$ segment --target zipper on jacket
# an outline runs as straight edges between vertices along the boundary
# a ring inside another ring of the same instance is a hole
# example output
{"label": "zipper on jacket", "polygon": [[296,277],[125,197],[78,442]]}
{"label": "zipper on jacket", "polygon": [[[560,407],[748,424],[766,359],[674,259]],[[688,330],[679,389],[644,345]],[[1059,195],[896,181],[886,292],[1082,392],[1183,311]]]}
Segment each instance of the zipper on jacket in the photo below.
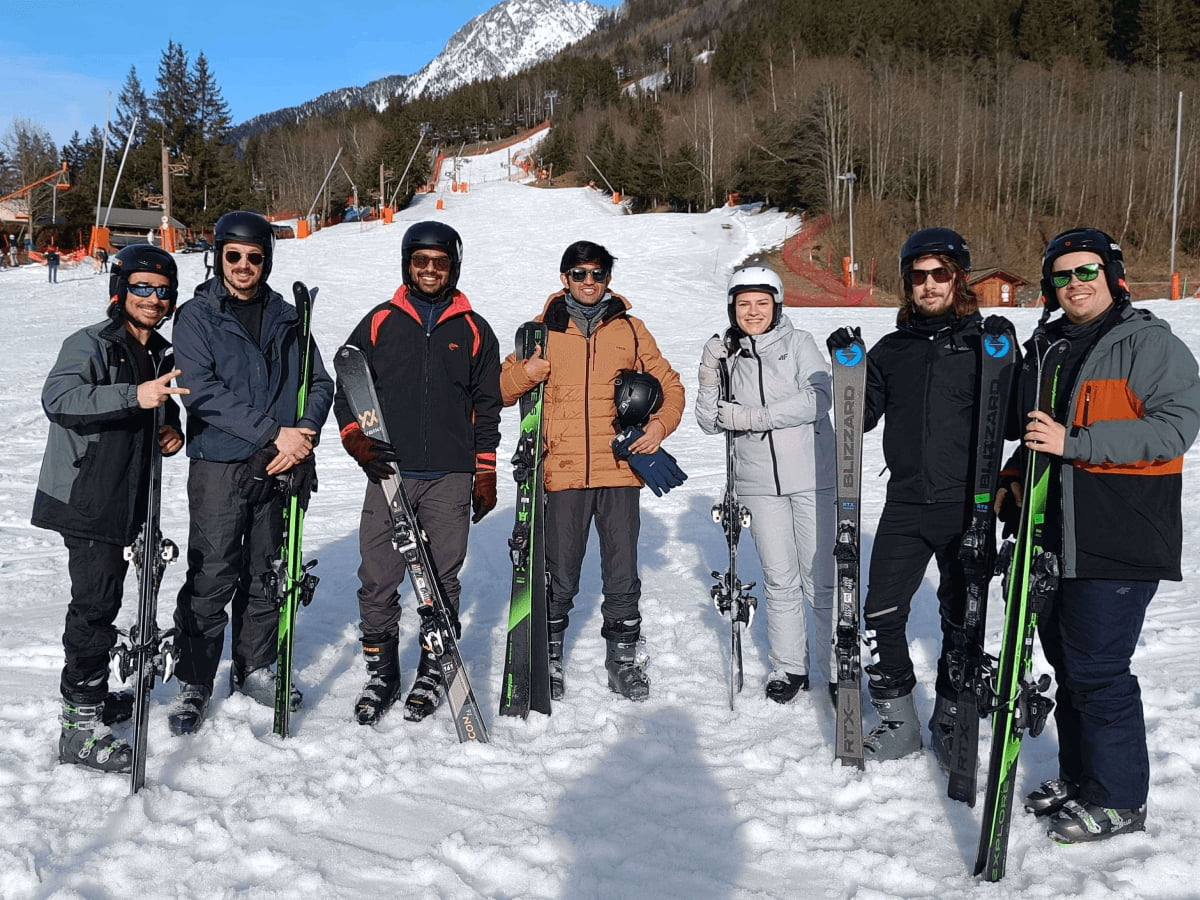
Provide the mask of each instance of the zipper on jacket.
{"label": "zipper on jacket", "polygon": [[1089,383],[1085,386],[1083,400],[1083,407],[1081,421],[1082,426],[1086,427],[1090,425],[1090,404],[1092,400],[1093,392],[1093,384]]}
{"label": "zipper on jacket", "polygon": [[592,336],[597,332],[593,329],[592,334],[585,338],[585,376],[583,396],[584,402],[585,471],[585,488],[590,488],[590,416],[589,412],[592,347]]}
{"label": "zipper on jacket", "polygon": [[[774,445],[772,431],[768,430],[764,434],[764,438],[768,444],[771,456],[773,477],[777,496],[782,496],[776,451]],[[762,370],[761,358],[757,350],[757,346],[753,336],[749,336],[750,340],[752,353],[757,365],[758,384],[760,400],[760,406],[766,408],[765,388]]]}

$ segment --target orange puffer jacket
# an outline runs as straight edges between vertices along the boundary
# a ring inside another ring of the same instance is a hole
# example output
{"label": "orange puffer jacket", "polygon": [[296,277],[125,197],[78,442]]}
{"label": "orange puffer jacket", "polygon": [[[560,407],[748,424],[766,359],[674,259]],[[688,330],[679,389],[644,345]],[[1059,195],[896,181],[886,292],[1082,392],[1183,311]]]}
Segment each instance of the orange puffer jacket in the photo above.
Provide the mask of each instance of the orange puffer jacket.
{"label": "orange puffer jacket", "polygon": [[[652,418],[662,424],[668,435],[678,427],[685,407],[685,392],[677,373],[664,358],[642,320],[627,314],[630,303],[619,295],[609,294],[609,308],[589,338],[585,337],[570,316],[561,290],[548,299],[539,320],[547,324],[548,338],[544,352],[552,367],[544,393],[543,430],[546,448],[543,471],[546,491],[604,487],[642,486],[642,482],[626,463],[616,460],[610,444],[615,435],[614,379],[622,369],[640,369],[653,375],[662,384],[664,404]],[[522,363],[512,354],[503,361],[500,381],[504,405],[512,406],[535,383],[527,378]]]}

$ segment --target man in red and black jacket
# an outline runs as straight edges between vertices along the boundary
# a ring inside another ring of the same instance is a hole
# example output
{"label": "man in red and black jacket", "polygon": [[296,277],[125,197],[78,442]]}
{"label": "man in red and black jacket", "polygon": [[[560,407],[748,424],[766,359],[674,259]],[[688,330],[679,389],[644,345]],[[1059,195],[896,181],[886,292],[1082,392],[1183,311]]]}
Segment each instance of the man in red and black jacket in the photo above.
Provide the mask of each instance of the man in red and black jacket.
{"label": "man in red and black jacket", "polygon": [[[465,559],[469,522],[477,522],[496,505],[496,464],[501,406],[499,349],[494,332],[457,288],[462,256],[462,241],[455,230],[437,221],[411,225],[401,242],[404,283],[389,301],[374,308],[357,325],[347,342],[365,351],[393,446],[371,439],[361,431],[338,384],[334,406],[343,444],[369,478],[360,523],[359,607],[363,648],[369,678],[356,704],[357,722],[374,726],[399,696],[398,625],[401,609],[397,587],[406,577],[405,559],[391,546],[392,533],[384,493],[376,485],[398,465],[407,494],[430,541],[437,577],[457,619],[461,587],[457,576]],[[406,718],[417,722],[436,710],[444,690],[433,653],[422,649],[416,680],[406,703]]]}

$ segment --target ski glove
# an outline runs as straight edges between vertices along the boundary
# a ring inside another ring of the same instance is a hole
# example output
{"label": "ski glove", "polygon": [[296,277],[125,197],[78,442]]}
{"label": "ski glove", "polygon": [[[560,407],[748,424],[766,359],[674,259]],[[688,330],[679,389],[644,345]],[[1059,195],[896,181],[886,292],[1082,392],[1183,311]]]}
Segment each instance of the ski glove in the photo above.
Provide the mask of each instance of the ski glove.
{"label": "ski glove", "polygon": [[721,360],[727,358],[727,350],[720,336],[715,334],[704,346],[698,376],[699,384],[703,386],[714,387],[719,385],[719,376],[718,371]]}
{"label": "ski glove", "polygon": [[859,340],[861,340],[861,328],[857,326],[852,327],[846,326],[837,329],[828,336],[827,341],[827,346],[831,354],[839,349],[843,349],[849,347]]}
{"label": "ski glove", "polygon": [[669,453],[661,448],[651,454],[633,453],[628,449],[630,444],[639,439],[644,433],[641,428],[633,426],[620,433],[612,442],[613,451],[617,459],[626,461],[630,467],[657,496],[662,496],[673,488],[681,485],[688,477],[679,467],[675,458]]}
{"label": "ski glove", "polygon": [[307,510],[311,494],[317,492],[318,486],[315,462],[315,453],[310,455],[278,477],[282,480],[285,494],[289,496],[296,496],[300,509]]}
{"label": "ski glove", "polygon": [[1002,334],[1009,330],[1015,330],[1013,324],[1008,318],[998,315],[989,315],[984,319],[983,326],[984,332],[990,335],[997,335]]}
{"label": "ski glove", "polygon": [[1021,516],[1021,508],[1017,501],[1017,496],[1014,488],[1020,489],[1020,478],[1013,474],[1001,472],[997,489],[997,493],[1003,489],[1005,493],[996,514],[1002,525],[1001,539],[1016,535],[1019,527]]}
{"label": "ski glove", "polygon": [[769,411],[766,407],[752,407],[744,406],[735,402],[722,400],[717,402],[717,424],[723,429],[730,431],[753,432],[762,432],[771,430]]}
{"label": "ski glove", "polygon": [[236,477],[236,485],[242,497],[250,503],[259,504],[268,501],[279,488],[279,483],[274,476],[267,474],[266,469],[279,453],[273,443],[259,450],[249,459],[244,462]]}
{"label": "ski glove", "polygon": [[497,475],[494,469],[477,470],[475,474],[472,495],[472,504],[473,510],[472,523],[476,524],[497,505]]}
{"label": "ski glove", "polygon": [[369,437],[359,427],[352,427],[342,433],[341,438],[343,445],[347,451],[358,463],[372,483],[379,483],[382,479],[395,474],[395,470],[389,463],[397,461],[395,449],[388,443]]}

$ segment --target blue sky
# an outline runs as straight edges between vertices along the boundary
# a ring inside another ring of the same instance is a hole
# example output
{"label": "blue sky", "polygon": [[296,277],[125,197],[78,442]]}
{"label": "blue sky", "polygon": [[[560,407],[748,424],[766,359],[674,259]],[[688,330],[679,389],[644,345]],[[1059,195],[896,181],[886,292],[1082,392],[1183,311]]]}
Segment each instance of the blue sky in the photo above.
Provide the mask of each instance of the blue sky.
{"label": "blue sky", "polygon": [[438,53],[455,30],[499,0],[352,0],[348,3],[308,0],[248,3],[223,0],[170,0],[160,3],[25,2],[7,4],[0,32],[0,135],[6,133],[14,116],[39,121],[61,147],[76,129],[85,135],[93,124],[103,128],[108,91],[114,104],[132,64],[148,93],[153,91],[158,61],[169,40],[182,44],[191,59],[204,52],[236,123],[265,112],[296,104],[338,87],[362,84],[389,74],[413,74]]}

